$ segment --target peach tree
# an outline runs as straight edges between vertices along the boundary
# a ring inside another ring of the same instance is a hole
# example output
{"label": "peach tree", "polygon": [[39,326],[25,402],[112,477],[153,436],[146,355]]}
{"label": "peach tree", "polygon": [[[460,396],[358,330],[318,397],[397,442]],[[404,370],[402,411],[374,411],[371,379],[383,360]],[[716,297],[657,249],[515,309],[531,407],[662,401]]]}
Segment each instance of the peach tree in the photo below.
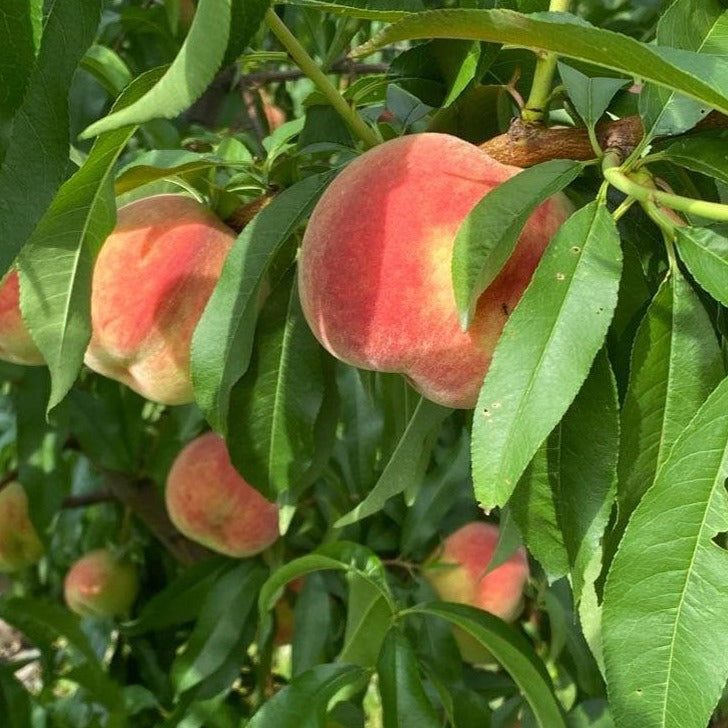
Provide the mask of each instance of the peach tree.
{"label": "peach tree", "polygon": [[0,25],[0,723],[3,727],[452,728],[715,728],[728,725],[728,349],[728,9],[716,0],[1,0]]}

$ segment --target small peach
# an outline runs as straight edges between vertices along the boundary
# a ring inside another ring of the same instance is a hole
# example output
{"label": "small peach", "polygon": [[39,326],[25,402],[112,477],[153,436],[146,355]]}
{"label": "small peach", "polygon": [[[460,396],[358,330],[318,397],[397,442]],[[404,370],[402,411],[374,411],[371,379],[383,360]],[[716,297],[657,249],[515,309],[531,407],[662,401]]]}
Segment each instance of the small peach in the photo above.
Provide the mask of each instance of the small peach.
{"label": "small peach", "polygon": [[0,572],[12,572],[20,570],[37,562],[43,554],[44,548],[29,517],[28,508],[28,500],[25,490],[19,482],[12,481],[0,489]]}
{"label": "small peach", "polygon": [[0,281],[0,358],[13,363],[27,365],[41,365],[45,363],[42,355],[31,336],[22,318],[19,300],[19,278],[17,270],[13,269]]}
{"label": "small peach", "polygon": [[66,576],[64,587],[65,601],[71,610],[85,617],[124,617],[128,615],[138,593],[139,586],[137,569],[133,564],[117,559],[108,549],[98,549],[85,555],[73,565]]}
{"label": "small peach", "polygon": [[270,546],[278,537],[278,508],[247,483],[232,465],[224,440],[221,436],[211,432],[202,435],[185,446],[177,456],[168,475],[166,491],[167,510],[174,525],[187,537],[217,552],[238,558],[252,556]]}

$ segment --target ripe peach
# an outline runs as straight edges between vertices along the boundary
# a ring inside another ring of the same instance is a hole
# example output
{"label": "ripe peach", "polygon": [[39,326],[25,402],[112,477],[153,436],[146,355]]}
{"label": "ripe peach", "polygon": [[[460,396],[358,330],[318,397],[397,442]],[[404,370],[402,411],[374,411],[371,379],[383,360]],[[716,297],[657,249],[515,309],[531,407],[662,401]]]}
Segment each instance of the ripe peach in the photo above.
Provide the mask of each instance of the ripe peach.
{"label": "ripe peach", "polygon": [[511,258],[487,290],[480,296],[472,325],[466,333],[460,328],[451,281],[451,262],[454,239],[461,222],[484,194],[519,172],[519,168],[501,164],[470,143],[445,134],[423,133],[394,139],[373,148],[351,163],[329,187],[315,207],[305,234],[298,263],[301,302],[310,327],[323,346],[340,359],[361,368],[406,374],[415,388],[431,400],[450,407],[473,408],[494,349],[510,311],[516,306],[553,234],[570,213],[571,205],[561,193],[544,202],[528,221]]}
{"label": "ripe peach", "polygon": [[[499,535],[498,526],[483,522],[472,522],[465,525],[446,538],[439,550],[430,557],[424,576],[443,600],[475,606],[497,616],[506,621],[513,621],[519,616],[524,606],[523,591],[529,576],[529,569],[525,549],[520,548],[504,563],[485,574],[497,546]],[[487,660],[488,655],[479,644],[462,633],[455,631],[464,659],[475,662]]]}
{"label": "ripe peach", "polygon": [[28,499],[24,489],[20,483],[12,481],[0,489],[0,572],[12,572],[20,570],[37,562],[43,554],[44,549],[36,531],[30,520],[28,512]]}
{"label": "ripe peach", "polygon": [[168,475],[166,491],[167,510],[174,525],[187,537],[217,552],[234,557],[247,557],[258,553],[272,544],[278,537],[278,508],[244,480],[231,463],[224,439],[211,431],[202,435],[185,446],[177,456]]}
{"label": "ripe peach", "polygon": [[194,400],[189,368],[191,337],[220,274],[223,263],[236,235],[195,199],[179,195],[159,195],[135,201],[119,209],[116,228],[106,240],[98,256],[93,273],[91,305],[92,335],[85,359],[87,365],[95,371],[122,382],[149,399],[165,404],[182,404]]}
{"label": "ripe peach", "polygon": [[19,364],[30,365],[40,365],[45,363],[42,355],[32,338],[22,318],[19,302],[19,280],[17,270],[13,269],[0,281],[0,359]]}
{"label": "ripe peach", "polygon": [[139,589],[137,568],[132,564],[118,559],[107,549],[99,549],[88,553],[76,562],[67,573],[64,584],[65,601],[70,609],[82,616],[107,617],[123,617],[128,616]]}

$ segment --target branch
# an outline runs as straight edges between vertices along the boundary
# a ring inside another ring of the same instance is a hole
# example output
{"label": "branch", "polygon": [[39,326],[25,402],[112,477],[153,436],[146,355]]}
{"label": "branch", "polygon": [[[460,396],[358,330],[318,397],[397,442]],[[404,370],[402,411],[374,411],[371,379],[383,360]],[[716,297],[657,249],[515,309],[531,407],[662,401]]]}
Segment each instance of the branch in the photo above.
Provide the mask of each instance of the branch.
{"label": "branch", "polygon": [[207,549],[188,539],[177,530],[170,520],[163,502],[153,481],[149,479],[136,480],[123,474],[114,471],[102,470],[109,491],[116,500],[129,507],[151,532],[179,562],[188,565],[208,557],[210,553]]}
{"label": "branch", "polygon": [[84,495],[74,496],[68,496],[62,500],[61,508],[68,509],[80,508],[107,502],[117,502],[116,496],[108,490],[101,490]]}
{"label": "branch", "polygon": [[[480,145],[481,149],[498,161],[520,167],[527,167],[555,159],[570,159],[584,161],[594,159],[595,154],[585,127],[560,129],[526,124],[519,119],[515,119],[506,133],[493,138]],[[645,134],[640,116],[630,116],[625,118],[600,124],[596,129],[597,139],[602,149],[617,150],[624,159],[637,145]],[[728,128],[728,117],[714,111],[707,115],[692,131],[701,131],[720,128]]]}
{"label": "branch", "polygon": [[[299,69],[289,69],[285,70],[273,70],[242,74],[238,83],[242,86],[255,86],[273,82],[296,80],[306,77],[305,73]],[[344,60],[336,63],[327,69],[323,69],[326,74],[358,75],[383,73],[389,69],[389,64],[379,63],[354,63]]]}

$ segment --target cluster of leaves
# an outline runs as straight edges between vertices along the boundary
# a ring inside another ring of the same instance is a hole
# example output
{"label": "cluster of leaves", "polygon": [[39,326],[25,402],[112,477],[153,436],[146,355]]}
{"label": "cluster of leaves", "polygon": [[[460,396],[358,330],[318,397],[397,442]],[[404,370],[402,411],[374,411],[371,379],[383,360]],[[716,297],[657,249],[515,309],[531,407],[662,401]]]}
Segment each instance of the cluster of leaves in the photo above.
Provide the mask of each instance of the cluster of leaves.
{"label": "cluster of leaves", "polygon": [[[305,325],[295,287],[294,262],[305,219],[339,168],[363,150],[355,132],[306,77],[270,86],[290,121],[268,134],[260,94],[245,76],[294,70],[264,22],[270,3],[264,0],[201,0],[193,4],[82,0],[4,0],[0,36],[0,269],[20,268],[23,314],[48,363],[47,371],[2,365],[0,456],[29,491],[33,519],[49,550],[41,568],[16,580],[0,611],[38,649],[27,661],[40,666],[38,685],[22,685],[15,674],[25,663],[0,664],[0,713],[9,726],[201,726],[433,726],[634,726],[699,728],[726,715],[719,703],[728,675],[726,630],[728,566],[726,311],[728,304],[728,237],[724,225],[728,187],[725,131],[690,132],[711,109],[728,115],[727,14],[718,0],[680,0],[660,13],[659,3],[579,3],[579,16],[546,13],[540,1],[439,3],[416,0],[288,0],[278,13],[320,67],[345,74],[338,91],[382,139],[424,130],[444,131],[478,143],[505,131],[534,75],[535,50],[558,53],[560,86],[550,99],[550,122],[586,129],[592,141],[600,121],[639,113],[644,133],[627,158],[604,166],[608,187],[594,163],[558,159],[531,167],[482,200],[460,229],[453,259],[453,286],[464,326],[479,295],[505,262],[529,213],[550,194],[565,189],[578,208],[552,242],[519,306],[513,311],[473,412],[453,412],[421,399],[396,375],[360,373],[326,356]],[[265,194],[273,198],[240,233],[195,335],[191,361],[197,405],[164,409],[80,368],[89,335],[89,289],[94,258],[125,200],[180,188],[209,201],[222,217]],[[281,505],[284,536],[263,559],[236,562],[164,553],[153,509],[175,453],[206,423],[225,434],[233,461],[250,482]],[[515,628],[474,609],[435,602],[417,567],[447,532],[480,515],[475,499],[501,522],[500,561],[524,542],[535,565],[526,618]],[[131,542],[145,574],[136,619],[120,625],[76,619],[58,605],[63,572],[78,555],[128,528],[118,498],[136,513]],[[272,610],[288,582],[303,575],[290,654],[273,647]],[[462,664],[448,623],[457,625],[487,646],[504,670],[481,670]],[[356,47],[388,70],[360,75],[344,56]],[[101,493],[109,497],[87,509],[72,507]],[[665,211],[666,189],[682,217]],[[259,312],[260,288],[272,292]]]}

